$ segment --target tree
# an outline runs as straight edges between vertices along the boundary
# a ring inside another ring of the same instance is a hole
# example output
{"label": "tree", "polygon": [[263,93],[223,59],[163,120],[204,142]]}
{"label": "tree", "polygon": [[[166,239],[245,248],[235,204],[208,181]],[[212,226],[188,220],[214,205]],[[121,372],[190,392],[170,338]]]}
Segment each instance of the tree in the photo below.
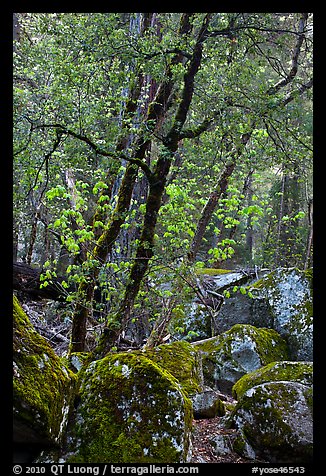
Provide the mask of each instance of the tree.
{"label": "tree", "polygon": [[[14,57],[16,82],[15,97],[15,167],[18,204],[15,221],[22,223],[27,211],[25,199],[29,199],[30,212],[34,218],[29,229],[19,225],[19,235],[29,235],[26,259],[32,263],[40,236],[38,222],[47,232],[48,253],[61,257],[68,253],[69,261],[59,267],[67,276],[63,286],[77,285],[77,291],[66,296],[74,307],[71,342],[71,352],[84,350],[88,319],[95,308],[94,295],[99,288],[105,299],[101,310],[107,314],[96,354],[101,355],[114,346],[132,324],[145,326],[146,312],[134,322],[137,307],[142,301],[149,310],[150,279],[160,284],[162,271],[178,282],[177,289],[181,300],[180,267],[174,262],[182,256],[188,269],[198,265],[198,253],[208,233],[222,233],[215,224],[222,223],[225,235],[211,251],[213,257],[223,260],[232,255],[232,243],[241,245],[243,237],[235,235],[246,227],[248,244],[256,232],[254,216],[260,217],[263,237],[267,228],[274,237],[278,235],[270,221],[263,222],[262,213],[269,208],[265,197],[261,199],[261,207],[251,203],[257,196],[251,191],[245,206],[245,177],[251,177],[250,191],[256,185],[260,197],[267,193],[253,179],[254,170],[259,177],[281,164],[291,170],[291,160],[303,165],[303,155],[309,155],[309,96],[307,100],[306,116],[293,132],[297,108],[312,87],[310,72],[311,53],[310,16],[306,14],[223,14],[213,13],[153,14],[17,14],[22,28]],[[46,285],[59,262],[44,255],[42,260],[47,271]],[[162,305],[162,295],[156,286],[158,310]],[[169,317],[178,302],[169,300]],[[194,285],[183,276],[181,280],[187,289]],[[23,180],[19,183],[18,177],[23,170]]]}

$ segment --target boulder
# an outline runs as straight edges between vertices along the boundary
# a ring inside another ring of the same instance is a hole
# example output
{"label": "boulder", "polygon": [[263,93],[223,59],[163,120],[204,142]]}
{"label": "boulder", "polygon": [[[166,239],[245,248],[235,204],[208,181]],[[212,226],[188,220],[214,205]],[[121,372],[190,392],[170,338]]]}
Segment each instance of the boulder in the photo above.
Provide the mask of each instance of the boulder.
{"label": "boulder", "polygon": [[195,419],[202,419],[213,418],[217,416],[221,416],[225,415],[225,407],[223,401],[222,402],[220,393],[206,386],[203,391],[189,396],[193,406],[193,414]]}
{"label": "boulder", "polygon": [[193,408],[193,414],[195,419],[204,418],[211,418],[225,414],[225,408],[218,392],[208,387],[204,386],[203,381],[201,358],[198,349],[189,343],[184,341],[178,341],[168,344],[163,344],[151,350],[146,350],[142,354],[172,374],[177,380],[186,394],[191,400]]}
{"label": "boulder", "polygon": [[273,328],[273,317],[271,307],[268,300],[264,297],[256,296],[254,299],[247,294],[243,294],[238,291],[225,300],[224,304],[221,308],[215,320],[216,335],[225,332],[235,325],[238,324],[248,324],[260,327]]}
{"label": "boulder", "polygon": [[272,316],[272,323],[271,327],[279,333],[287,342],[289,350],[289,356],[291,360],[306,361],[313,361],[313,312],[312,289],[312,270],[304,271],[300,271],[296,269],[277,269],[257,282],[251,287],[251,291],[256,298],[268,300]]}
{"label": "boulder", "polygon": [[226,299],[215,320],[216,334],[225,332],[236,324],[249,324],[258,327],[265,327],[274,329],[287,341],[289,349],[289,358],[292,360],[311,361],[313,356],[312,337],[313,330],[312,275],[312,270],[302,271],[293,268],[289,269],[278,269],[270,273],[250,284],[245,288],[252,294],[231,293],[231,297]]}
{"label": "boulder", "polygon": [[273,362],[251,373],[245,375],[239,379],[233,387],[232,392],[235,399],[239,400],[246,391],[255,386],[264,383],[274,381],[288,381],[297,382],[309,386],[313,385],[313,362],[304,362],[282,361],[280,362]]}
{"label": "boulder", "polygon": [[257,456],[271,463],[300,464],[312,463],[313,440],[312,391],[312,387],[297,382],[279,381],[262,383],[251,388],[244,393],[236,406],[232,416],[232,425],[242,433]]}
{"label": "boulder", "polygon": [[225,456],[232,455],[235,453],[249,460],[255,461],[256,457],[256,453],[254,451],[248,443],[243,436],[240,431],[232,430],[228,429],[224,429],[223,433],[214,435],[208,439],[212,447],[213,453],[218,456]]}
{"label": "boulder", "polygon": [[218,336],[202,341],[192,343],[201,353],[204,383],[209,386],[227,394],[231,394],[233,385],[242,376],[276,360],[286,360],[288,355],[285,341],[281,338],[277,332],[271,329],[259,328],[249,325],[237,324],[228,331]]}
{"label": "boulder", "polygon": [[224,434],[220,433],[222,434],[217,434],[212,436],[209,440],[210,444],[212,445],[214,454],[218,456],[223,456],[232,454],[234,450],[233,449],[233,445],[235,437],[235,435],[231,433],[231,434],[228,433]]}
{"label": "boulder", "polygon": [[14,443],[21,444],[39,444],[43,445],[60,443],[67,424],[69,409],[74,394],[75,376],[55,353],[47,341],[37,333],[22,309],[15,295],[13,301],[13,391]]}
{"label": "boulder", "polygon": [[206,268],[204,269],[199,268],[197,271],[198,275],[196,280],[201,297],[197,296],[189,301],[184,301],[183,310],[180,317],[175,316],[173,334],[179,340],[184,339],[192,342],[211,337],[225,330],[227,330],[234,324],[243,322],[247,324],[247,321],[237,321],[237,319],[228,327],[221,330],[218,325],[222,322],[219,318],[219,313],[223,312],[224,303],[223,291],[236,285],[241,285],[251,280],[255,274],[254,272],[248,272]]}
{"label": "boulder", "polygon": [[153,349],[144,351],[139,351],[140,354],[148,358],[161,367],[172,374],[178,381],[186,394],[193,394],[201,391],[203,387],[203,380],[200,357],[197,348],[194,348],[190,343],[183,341],[178,341],[168,344],[162,344]]}
{"label": "boulder", "polygon": [[122,463],[176,463],[189,461],[191,451],[192,406],[177,380],[168,372],[143,355],[131,351],[107,355],[104,359],[91,362],[79,371],[79,386],[78,397],[75,403],[75,411],[70,422],[66,443],[63,452],[55,457],[45,454],[38,462],[52,462],[95,463],[99,462]]}

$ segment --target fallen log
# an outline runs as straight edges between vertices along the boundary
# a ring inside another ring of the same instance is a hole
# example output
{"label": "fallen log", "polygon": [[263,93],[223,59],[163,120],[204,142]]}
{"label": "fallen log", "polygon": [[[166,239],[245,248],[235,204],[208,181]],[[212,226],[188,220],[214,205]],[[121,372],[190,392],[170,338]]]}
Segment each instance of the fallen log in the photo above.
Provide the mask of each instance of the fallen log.
{"label": "fallen log", "polygon": [[20,291],[20,292],[29,296],[34,300],[49,299],[60,301],[65,301],[67,293],[71,291],[71,289],[65,289],[60,283],[66,278],[62,277],[57,277],[52,279],[46,287],[41,287],[42,282],[40,278],[41,274],[44,272],[43,269],[33,267],[25,263],[19,262],[13,262],[13,289]]}

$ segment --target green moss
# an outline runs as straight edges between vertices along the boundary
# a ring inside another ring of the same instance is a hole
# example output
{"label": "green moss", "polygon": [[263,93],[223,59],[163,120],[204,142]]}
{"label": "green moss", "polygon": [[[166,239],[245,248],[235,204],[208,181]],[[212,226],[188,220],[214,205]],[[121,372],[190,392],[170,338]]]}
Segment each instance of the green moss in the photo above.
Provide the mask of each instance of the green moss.
{"label": "green moss", "polygon": [[192,394],[202,390],[202,385],[200,368],[199,355],[197,349],[193,347],[190,343],[183,341],[178,341],[171,344],[163,344],[152,350],[148,350],[142,353],[145,356],[173,375],[181,385],[183,390],[188,394]]}
{"label": "green moss", "polygon": [[14,417],[33,429],[41,436],[50,441],[57,441],[61,438],[63,429],[68,415],[69,406],[74,390],[75,377],[62,362],[45,339],[37,333],[19,304],[17,299],[14,295],[13,304],[13,321],[14,325],[13,338],[13,351],[14,373],[13,387]]}
{"label": "green moss", "polygon": [[212,357],[221,351],[231,356],[232,352],[232,344],[235,342],[244,342],[246,338],[250,337],[256,344],[256,351],[260,357],[263,365],[276,360],[284,360],[287,356],[287,349],[286,342],[281,338],[277,332],[272,329],[264,328],[257,328],[254,326],[247,324],[236,324],[229,330],[223,333],[219,336],[208,339],[203,342],[196,345],[202,354],[206,354]]}
{"label": "green moss", "polygon": [[217,268],[199,268],[195,270],[195,271],[197,275],[208,275],[215,276],[225,274],[232,273],[232,270],[221,269]]}
{"label": "green moss", "polygon": [[74,425],[69,437],[73,447],[66,451],[74,453],[67,457],[67,462],[98,462],[109,461],[113,463],[147,463],[151,462],[172,463],[185,461],[189,445],[192,416],[192,406],[176,379],[161,367],[139,353],[127,352],[123,353],[110,354],[101,360],[95,361],[79,372],[80,387]]}
{"label": "green moss", "polygon": [[208,413],[207,415],[208,419],[210,417],[220,416],[224,416],[226,412],[226,408],[224,403],[222,400],[218,399],[219,400],[216,400],[213,407],[212,406],[211,414]]}
{"label": "green moss", "polygon": [[312,389],[297,382],[271,382],[258,385],[254,387],[244,395],[237,405],[233,417],[249,443],[271,462],[304,462],[312,458],[312,442],[310,445],[308,439],[312,439]]}
{"label": "green moss", "polygon": [[92,358],[92,354],[89,352],[74,352],[69,354],[69,356],[64,358],[65,363],[69,368],[72,372],[76,373],[81,370],[82,367],[90,362]]}
{"label": "green moss", "polygon": [[244,437],[241,432],[239,432],[233,442],[233,451],[240,455],[242,455],[245,453],[246,445],[246,441]]}
{"label": "green moss", "polygon": [[251,373],[245,375],[239,379],[233,387],[232,392],[235,399],[240,399],[246,391],[255,386],[266,382],[277,381],[293,381],[308,385],[312,385],[313,373],[313,364],[308,362],[300,362],[283,361],[279,362],[273,362]]}
{"label": "green moss", "polygon": [[205,384],[218,388],[227,393],[231,393],[233,384],[243,375],[269,363],[278,360],[288,360],[288,355],[286,342],[281,338],[277,332],[271,329],[261,328],[246,324],[237,324],[229,330],[215,337],[199,343],[194,343],[193,346],[198,349],[202,357],[202,365]]}

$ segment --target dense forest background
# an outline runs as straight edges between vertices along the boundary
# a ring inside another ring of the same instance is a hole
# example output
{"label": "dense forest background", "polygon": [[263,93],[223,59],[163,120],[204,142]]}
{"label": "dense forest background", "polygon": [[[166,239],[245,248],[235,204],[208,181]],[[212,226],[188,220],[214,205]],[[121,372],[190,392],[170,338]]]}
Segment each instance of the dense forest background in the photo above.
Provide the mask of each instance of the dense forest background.
{"label": "dense forest background", "polygon": [[128,335],[151,346],[161,342],[174,319],[182,320],[185,300],[196,292],[196,276],[208,269],[220,269],[296,267],[302,269],[312,266],[313,235],[312,142],[312,14],[304,13],[15,13],[14,18],[14,260],[42,270],[41,287],[45,289],[55,282],[66,301],[62,318],[71,321],[71,351],[84,351],[88,326],[98,326],[100,336],[95,346],[99,355],[113,348],[119,339]]}

